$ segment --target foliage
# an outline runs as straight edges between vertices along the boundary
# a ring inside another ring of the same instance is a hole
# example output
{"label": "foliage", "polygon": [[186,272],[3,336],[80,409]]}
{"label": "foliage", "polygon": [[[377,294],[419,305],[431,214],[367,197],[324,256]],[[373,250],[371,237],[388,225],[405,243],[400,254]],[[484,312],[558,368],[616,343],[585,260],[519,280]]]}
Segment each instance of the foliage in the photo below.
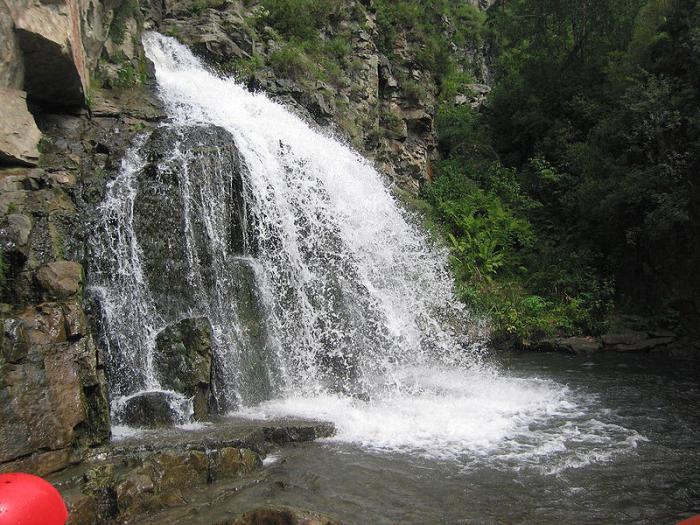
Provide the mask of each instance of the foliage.
{"label": "foliage", "polygon": [[467,3],[454,0],[378,0],[374,2],[379,38],[378,46],[385,55],[392,56],[398,35],[402,31],[407,32],[411,41],[417,43],[416,62],[423,69],[431,72],[438,82],[455,70],[458,59],[449,47],[451,43],[461,46],[469,46],[480,42],[483,36],[485,17],[481,11]]}
{"label": "foliage", "polygon": [[126,33],[126,25],[129,19],[136,18],[139,23],[140,21],[140,13],[138,0],[124,0],[114,11],[109,33],[111,41],[119,46],[123,43]]}
{"label": "foliage", "polygon": [[616,299],[618,308],[637,308],[653,312],[700,290],[696,269],[700,260],[697,177],[700,154],[700,5],[690,0],[560,0],[515,0],[498,4],[490,10],[487,26],[500,48],[496,84],[483,113],[450,104],[465,82],[454,69],[443,78],[441,103],[436,116],[439,146],[444,158],[437,166],[438,179],[423,192],[451,247],[459,292],[468,303],[491,315],[501,332],[524,338],[552,333],[600,333]]}
{"label": "foliage", "polygon": [[339,17],[342,9],[342,3],[331,0],[264,0],[263,5],[265,9],[260,19],[260,23],[266,24],[274,28],[282,36],[289,39],[306,40],[311,40],[315,39],[320,29]]}
{"label": "foliage", "polygon": [[[543,204],[533,218],[538,231],[544,231],[560,249],[575,249],[596,253],[597,275],[616,282],[618,299],[629,306],[636,304],[653,312],[689,294],[699,285],[690,269],[699,258],[697,210],[700,198],[696,189],[700,152],[700,5],[690,0],[601,0],[590,10],[591,2],[563,2],[559,9],[545,0],[517,0],[492,11],[490,23],[500,38],[503,53],[499,67],[499,79],[486,116],[493,144],[501,158],[522,174],[524,190]],[[689,279],[689,286],[668,285]]]}
{"label": "foliage", "polygon": [[309,57],[304,54],[302,46],[292,43],[287,43],[276,50],[269,55],[269,63],[275,73],[280,76],[293,79],[301,78],[309,73],[315,65]]}
{"label": "foliage", "polygon": [[210,8],[220,8],[226,4],[226,0],[193,0],[189,8],[190,13],[195,15],[199,15],[203,10]]}

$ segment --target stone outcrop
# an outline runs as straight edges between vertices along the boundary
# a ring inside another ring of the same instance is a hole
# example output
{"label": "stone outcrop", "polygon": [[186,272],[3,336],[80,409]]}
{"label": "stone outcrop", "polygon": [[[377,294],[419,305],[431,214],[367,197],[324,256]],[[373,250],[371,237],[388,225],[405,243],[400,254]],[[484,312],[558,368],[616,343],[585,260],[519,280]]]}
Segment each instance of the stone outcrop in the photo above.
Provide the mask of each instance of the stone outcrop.
{"label": "stone outcrop", "polygon": [[62,104],[68,106],[82,106],[89,80],[80,26],[79,0],[68,0],[47,4],[37,1],[25,0],[11,3],[11,8],[15,34],[22,53],[24,65],[24,88],[33,99],[53,104]]}
{"label": "stone outcrop", "polygon": [[2,102],[0,109],[0,163],[31,165],[36,165],[39,157],[38,145],[41,138],[41,134],[34,120],[27,107],[25,92],[20,90],[0,87],[0,98]]}
{"label": "stone outcrop", "polygon": [[[129,1],[104,3],[93,0],[22,0],[0,3],[0,187],[0,327],[0,471],[25,471],[44,475],[80,461],[90,449],[103,443],[110,437],[110,415],[103,357],[93,332],[98,319],[84,289],[90,214],[103,196],[105,186],[135,133],[151,126],[163,114],[148,87],[137,81],[127,89],[102,89],[89,78],[101,77],[111,64],[107,48],[117,53],[134,43],[129,27],[139,30],[139,12]],[[93,100],[114,111],[92,116],[82,108]],[[144,54],[137,47],[132,62],[122,58],[119,68],[136,67]],[[115,31],[128,36],[128,42],[115,44]]]}
{"label": "stone outcrop", "polygon": [[[258,516],[284,516],[299,520],[288,523],[336,523],[312,512],[283,507],[255,509],[254,514],[244,514],[236,497],[243,488],[257,485],[261,480],[262,459],[272,450],[278,450],[279,443],[269,441],[268,436],[282,434],[294,438],[284,444],[300,443],[332,435],[334,430],[330,425],[306,422],[265,423],[262,427],[254,423],[226,419],[215,427],[194,431],[171,429],[167,434],[156,431],[109,446],[96,449],[80,467],[71,468],[48,478],[62,493],[70,509],[70,524],[140,523],[146,520],[150,523],[170,523],[175,515],[185,523],[214,523],[220,521],[222,516],[238,516],[237,520]],[[199,519],[187,519],[193,512]],[[302,521],[311,518],[324,521]],[[229,519],[224,523],[239,523]]]}
{"label": "stone outcrop", "polygon": [[94,91],[105,85],[109,87],[129,87],[143,82],[146,75],[146,63],[140,44],[142,21],[136,0],[117,0],[107,3],[94,0],[17,0],[10,2],[0,2],[0,97],[4,101],[0,110],[0,164],[35,165],[39,156],[38,147],[41,136],[34,114],[50,107],[53,112],[69,111],[74,112],[90,104]]}
{"label": "stone outcrop", "polygon": [[599,337],[589,337],[546,338],[531,344],[524,345],[524,349],[539,351],[557,351],[581,355],[587,355],[602,352],[647,352],[651,351],[672,353],[681,357],[684,352],[678,352],[685,347],[686,353],[694,354],[691,342],[670,331],[650,328],[643,331],[639,330],[624,329],[607,333]]}
{"label": "stone outcrop", "polygon": [[154,366],[161,385],[165,388],[179,393],[192,400],[193,417],[199,420],[206,419],[209,412],[209,401],[211,381],[212,351],[212,330],[209,321],[204,318],[184,320],[163,330],[156,338],[156,346],[154,354]]}
{"label": "stone outcrop", "polygon": [[44,474],[63,467],[78,458],[77,449],[100,443],[109,436],[109,416],[104,375],[97,362],[97,351],[80,305],[74,301],[60,303],[44,303],[38,306],[29,306],[15,316],[3,316],[2,352],[0,359],[0,471],[27,470]]}

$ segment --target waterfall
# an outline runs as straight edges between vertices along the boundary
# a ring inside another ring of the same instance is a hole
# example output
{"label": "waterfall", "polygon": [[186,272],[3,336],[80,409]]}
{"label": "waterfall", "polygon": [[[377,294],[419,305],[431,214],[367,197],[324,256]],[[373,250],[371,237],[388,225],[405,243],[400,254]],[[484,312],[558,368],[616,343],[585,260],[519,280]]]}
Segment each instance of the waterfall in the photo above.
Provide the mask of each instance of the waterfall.
{"label": "waterfall", "polygon": [[[102,304],[104,336],[114,405],[143,390],[164,390],[152,363],[155,337],[167,325],[185,317],[205,316],[212,325],[218,406],[251,417],[299,416],[334,420],[339,428],[338,439],[394,450],[409,449],[440,456],[489,451],[521,436],[527,443],[512,446],[538,455],[563,436],[532,429],[553,416],[577,418],[583,416],[571,391],[547,381],[503,377],[483,360],[484,329],[455,298],[445,252],[432,244],[415,219],[396,202],[381,175],[364,158],[332,136],[319,131],[261,93],[251,93],[234,80],[213,73],[176,40],[152,32],[143,39],[147,54],[155,65],[159,93],[169,115],[155,168],[156,178],[177,180],[178,195],[165,195],[162,216],[145,214],[137,199],[159,199],[159,186],[144,186],[141,177],[154,162],[145,137],[135,143],[102,206],[93,249],[92,288]],[[156,228],[168,215],[174,209],[183,231],[183,262],[149,280],[147,267],[160,250],[143,246],[138,231]],[[254,290],[256,311],[262,320],[260,329],[250,330],[240,296],[247,289]],[[231,144],[219,133],[192,141],[188,130],[198,126],[225,130]],[[238,223],[240,238],[233,250],[231,222]],[[173,399],[186,408],[187,400],[173,393]],[[231,177],[234,170],[240,175],[240,185]]]}

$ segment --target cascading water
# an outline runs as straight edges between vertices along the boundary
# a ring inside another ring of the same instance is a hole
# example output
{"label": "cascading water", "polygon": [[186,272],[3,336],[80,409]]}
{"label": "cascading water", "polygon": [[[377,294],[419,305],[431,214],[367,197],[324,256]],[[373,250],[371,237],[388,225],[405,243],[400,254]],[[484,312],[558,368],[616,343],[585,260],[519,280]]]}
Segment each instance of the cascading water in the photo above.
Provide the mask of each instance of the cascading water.
{"label": "cascading water", "polygon": [[[160,94],[170,118],[165,127],[218,126],[231,134],[243,167],[241,188],[232,186],[224,165],[205,165],[210,181],[191,180],[192,154],[175,145],[160,162],[159,169],[177,173],[186,232],[194,232],[189,222],[205,224],[208,266],[203,267],[194,234],[186,240],[188,281],[192,293],[176,314],[162,307],[144,276],[144,255],[133,226],[138,176],[144,165],[143,141],[136,146],[109,190],[95,252],[98,261],[92,288],[100,294],[105,315],[104,330],[111,362],[113,395],[117,401],[141,390],[162,388],[151,364],[155,335],[169,322],[192,315],[206,316],[213,326],[220,404],[248,417],[301,416],[335,421],[339,439],[381,449],[408,450],[432,457],[459,458],[489,455],[535,459],[567,448],[568,443],[589,439],[606,445],[604,452],[578,448],[561,460],[570,465],[606,457],[635,446],[638,434],[591,416],[597,401],[549,381],[503,377],[483,362],[481,325],[455,300],[444,253],[434,247],[398,205],[378,174],[364,159],[332,137],[321,134],[263,94],[252,94],[233,80],[217,77],[176,40],[152,33],[144,37],[147,54],[154,63]],[[255,341],[246,331],[235,292],[243,266],[252,279],[264,324],[264,335]],[[238,253],[227,248],[227,204],[231,192],[239,192],[246,239]],[[553,418],[566,418],[571,424],[550,428],[546,423]],[[199,192],[188,191],[196,181]]]}

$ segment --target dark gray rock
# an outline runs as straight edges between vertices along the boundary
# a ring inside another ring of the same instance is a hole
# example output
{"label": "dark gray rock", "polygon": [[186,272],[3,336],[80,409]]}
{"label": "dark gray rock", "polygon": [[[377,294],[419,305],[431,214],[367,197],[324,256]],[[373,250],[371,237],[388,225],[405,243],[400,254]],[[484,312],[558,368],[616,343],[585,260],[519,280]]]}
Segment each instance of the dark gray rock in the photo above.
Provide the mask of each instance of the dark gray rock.
{"label": "dark gray rock", "polygon": [[615,350],[619,352],[640,351],[646,351],[654,349],[658,347],[665,346],[675,341],[676,337],[659,337],[655,338],[647,338],[631,344],[619,344],[614,346]]}
{"label": "dark gray rock", "polygon": [[[215,270],[211,244],[202,213],[189,215],[194,233],[193,246],[187,244],[186,222],[187,218],[183,194],[197,195],[212,176],[223,174],[215,191],[225,193],[227,221],[226,230],[222,235],[231,254],[243,254],[246,237],[241,166],[233,137],[224,129],[213,126],[177,127],[157,128],[144,147],[148,163],[139,175],[137,196],[134,205],[134,228],[142,250],[144,269],[152,295],[166,319],[174,321],[182,317],[184,305],[192,304],[192,286],[189,270],[190,254],[197,259],[203,290],[211,290],[215,285]],[[173,158],[172,153],[176,148],[183,152],[184,157]],[[189,178],[183,179],[186,171]]]}
{"label": "dark gray rock", "polygon": [[39,100],[47,103],[68,106],[80,106],[84,104],[84,92],[81,74],[83,74],[75,60],[64,34],[60,32],[53,34],[47,32],[43,34],[34,27],[17,27],[16,32],[21,50],[24,58],[25,70],[25,89],[31,99]]}
{"label": "dark gray rock", "polygon": [[135,395],[126,400],[123,406],[118,413],[120,419],[128,425],[136,427],[145,427],[149,428],[166,427],[182,422],[182,418],[181,413],[173,408],[173,404],[179,401],[171,393],[156,391],[144,392]]}
{"label": "dark gray rock", "polygon": [[205,419],[208,413],[211,378],[212,348],[212,335],[211,326],[208,320],[204,318],[184,320],[163,330],[157,337],[154,355],[154,366],[161,384],[164,388],[178,392],[193,400],[193,415],[197,420]]}

